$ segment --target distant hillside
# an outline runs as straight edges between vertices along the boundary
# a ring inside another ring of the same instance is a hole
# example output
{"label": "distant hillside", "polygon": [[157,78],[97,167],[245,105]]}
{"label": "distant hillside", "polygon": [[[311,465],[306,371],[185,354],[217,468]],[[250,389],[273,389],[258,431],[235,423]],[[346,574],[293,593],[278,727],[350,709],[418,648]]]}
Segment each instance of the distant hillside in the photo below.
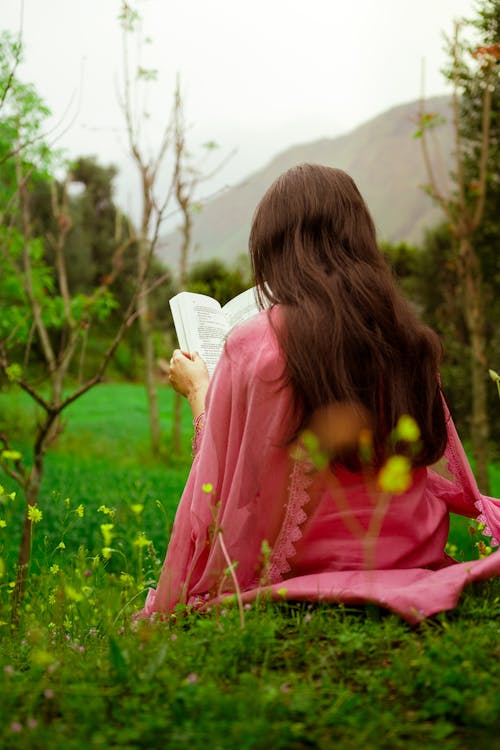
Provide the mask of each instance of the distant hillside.
{"label": "distant hillside", "polygon": [[[248,235],[253,211],[266,189],[277,176],[293,165],[304,162],[320,163],[344,169],[354,178],[372,213],[380,240],[418,242],[422,236],[424,228],[434,226],[440,219],[440,213],[420,187],[427,182],[419,142],[413,138],[419,102],[411,102],[391,109],[344,135],[294,146],[279,154],[264,168],[252,174],[239,184],[207,203],[194,220],[193,236],[196,249],[192,256],[192,261],[217,257],[229,263],[247,250]],[[443,161],[442,168],[447,174],[450,165],[451,143],[451,129],[448,123],[434,131],[434,136],[439,143]],[[170,266],[175,268],[179,242],[177,232],[162,238],[158,253]],[[449,120],[449,100],[445,96],[427,100],[426,111],[437,112]]]}

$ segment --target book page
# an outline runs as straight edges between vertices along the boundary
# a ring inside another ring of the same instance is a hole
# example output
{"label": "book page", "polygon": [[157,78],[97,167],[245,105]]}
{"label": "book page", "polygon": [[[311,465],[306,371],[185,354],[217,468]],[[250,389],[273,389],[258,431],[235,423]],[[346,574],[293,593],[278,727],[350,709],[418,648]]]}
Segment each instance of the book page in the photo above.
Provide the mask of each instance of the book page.
{"label": "book page", "polygon": [[222,311],[228,323],[230,329],[236,325],[248,320],[259,312],[255,291],[255,286],[240,294],[223,306]]}
{"label": "book page", "polygon": [[208,371],[212,374],[219,358],[224,344],[224,338],[228,330],[228,324],[217,301],[206,295],[187,292],[182,292],[170,300],[170,304],[178,338],[181,349],[192,353],[197,351],[205,361]]}

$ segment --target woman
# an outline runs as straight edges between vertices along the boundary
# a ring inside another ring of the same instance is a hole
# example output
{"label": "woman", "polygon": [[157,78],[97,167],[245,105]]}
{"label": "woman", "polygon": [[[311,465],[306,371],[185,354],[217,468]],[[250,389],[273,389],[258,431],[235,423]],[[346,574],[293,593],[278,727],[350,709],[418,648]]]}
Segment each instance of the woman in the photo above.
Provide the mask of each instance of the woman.
{"label": "woman", "polygon": [[[473,562],[457,563],[444,553],[451,511],[482,520],[494,546],[500,536],[500,502],[480,495],[440,391],[437,373],[441,349],[436,335],[419,321],[392,281],[391,273],[377,247],[373,222],[352,178],[340,170],[305,164],[288,171],[271,186],[257,208],[250,235],[250,251],[262,312],[230,334],[210,385],[202,359],[177,351],[172,357],[170,379],[174,388],[189,399],[195,422],[194,461],[177,513],[158,589],[149,593],[143,615],[172,611],[177,604],[203,605],[237,592],[240,601],[249,601],[265,590],[271,598],[356,603],[374,602],[391,609],[412,622],[455,605],[466,583],[500,574],[500,551]],[[444,456],[448,462],[440,474],[429,467]]]}

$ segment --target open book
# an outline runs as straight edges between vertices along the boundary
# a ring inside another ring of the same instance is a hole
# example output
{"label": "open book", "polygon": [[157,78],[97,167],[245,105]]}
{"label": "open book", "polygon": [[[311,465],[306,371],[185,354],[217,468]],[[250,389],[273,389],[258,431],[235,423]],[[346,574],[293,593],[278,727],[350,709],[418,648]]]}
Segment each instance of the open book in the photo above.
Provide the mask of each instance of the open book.
{"label": "open book", "polygon": [[214,370],[222,351],[226,335],[234,326],[252,317],[259,312],[256,298],[255,287],[240,294],[222,307],[216,300],[206,295],[189,292],[181,292],[169,300],[177,336],[181,350],[189,352],[198,352],[205,360],[210,376]]}

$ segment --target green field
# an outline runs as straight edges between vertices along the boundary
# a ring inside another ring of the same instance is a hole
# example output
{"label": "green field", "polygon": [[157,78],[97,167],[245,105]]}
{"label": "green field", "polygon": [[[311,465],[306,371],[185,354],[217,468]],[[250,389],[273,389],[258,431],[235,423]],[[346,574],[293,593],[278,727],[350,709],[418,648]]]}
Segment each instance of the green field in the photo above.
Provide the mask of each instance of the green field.
{"label": "green field", "polygon": [[[434,618],[415,629],[379,609],[259,603],[245,610],[245,627],[241,630],[237,612],[230,607],[208,615],[184,614],[171,622],[132,624],[130,614],[141,606],[147,588],[157,579],[175,510],[189,467],[190,419],[185,410],[183,457],[173,457],[171,439],[172,393],[165,388],[159,393],[164,434],[161,458],[153,460],[149,455],[147,415],[143,388],[138,386],[103,384],[71,407],[66,429],[48,456],[39,506],[44,516],[34,529],[30,583],[19,631],[10,632],[8,610],[22,508],[22,498],[0,509],[8,524],[0,530],[0,554],[7,566],[1,582],[1,653],[2,707],[1,748],[179,748],[334,748],[463,748],[492,746],[500,730],[500,650],[499,643],[500,583],[497,579],[468,590],[456,611]],[[20,394],[0,393],[0,421],[18,433],[18,447],[24,452],[37,414]],[[454,518],[450,540],[465,558],[474,557],[476,536],[469,535],[469,521]],[[492,467],[493,493],[500,494],[500,469]],[[0,481],[9,491],[15,487],[3,476]]]}

